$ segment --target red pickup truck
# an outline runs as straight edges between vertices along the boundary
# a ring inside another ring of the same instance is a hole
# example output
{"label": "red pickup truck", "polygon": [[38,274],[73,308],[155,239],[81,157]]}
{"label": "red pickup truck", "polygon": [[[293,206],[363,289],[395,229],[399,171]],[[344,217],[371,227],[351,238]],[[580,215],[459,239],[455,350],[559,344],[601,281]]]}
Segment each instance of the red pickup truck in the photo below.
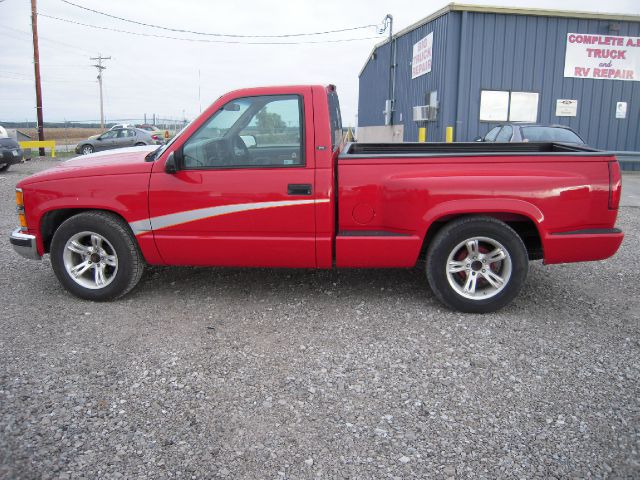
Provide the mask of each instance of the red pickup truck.
{"label": "red pickup truck", "polygon": [[15,249],[25,257],[37,259],[49,252],[53,270],[64,287],[81,298],[106,301],[127,294],[139,281],[145,265],[237,266],[315,268],[349,267],[366,268],[406,268],[424,264],[427,279],[435,295],[449,307],[467,312],[488,312],[503,307],[516,296],[526,278],[529,260],[542,259],[548,264],[606,259],[617,252],[624,234],[614,227],[621,190],[620,168],[613,155],[584,147],[544,143],[504,144],[464,143],[442,144],[341,144],[342,132],[338,98],[334,86],[294,86],[237,90],[223,96],[166,145],[115,150],[76,158],[22,180],[16,187],[20,226],[9,238]]}

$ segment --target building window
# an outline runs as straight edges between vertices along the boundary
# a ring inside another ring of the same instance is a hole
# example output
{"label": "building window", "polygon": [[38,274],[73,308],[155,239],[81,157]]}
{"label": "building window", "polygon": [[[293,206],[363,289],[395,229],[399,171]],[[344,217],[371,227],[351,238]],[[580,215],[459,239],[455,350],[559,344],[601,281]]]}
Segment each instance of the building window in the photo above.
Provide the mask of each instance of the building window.
{"label": "building window", "polygon": [[481,91],[480,110],[480,121],[495,122],[501,121],[524,122],[536,122],[537,120],[539,94],[536,92],[524,92],[484,90]]}

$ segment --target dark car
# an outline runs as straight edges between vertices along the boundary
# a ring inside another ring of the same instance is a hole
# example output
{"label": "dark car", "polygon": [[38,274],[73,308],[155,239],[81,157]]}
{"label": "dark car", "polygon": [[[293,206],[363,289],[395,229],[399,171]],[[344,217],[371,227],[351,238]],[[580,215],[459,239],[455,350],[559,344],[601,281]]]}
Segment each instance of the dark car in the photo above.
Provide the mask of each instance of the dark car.
{"label": "dark car", "polygon": [[95,138],[90,138],[78,143],[75,149],[76,153],[81,154],[89,154],[98,151],[127,147],[147,145],[160,145],[165,143],[162,138],[147,131],[135,128],[121,128],[107,131]]}
{"label": "dark car", "polygon": [[510,123],[499,125],[493,128],[483,137],[477,137],[475,141],[492,142],[553,142],[583,145],[585,144],[584,140],[573,130],[569,127],[561,125],[526,124],[522,123]]}
{"label": "dark car", "polygon": [[0,138],[0,172],[6,171],[12,165],[22,162],[23,158],[23,151],[17,141],[11,138]]}

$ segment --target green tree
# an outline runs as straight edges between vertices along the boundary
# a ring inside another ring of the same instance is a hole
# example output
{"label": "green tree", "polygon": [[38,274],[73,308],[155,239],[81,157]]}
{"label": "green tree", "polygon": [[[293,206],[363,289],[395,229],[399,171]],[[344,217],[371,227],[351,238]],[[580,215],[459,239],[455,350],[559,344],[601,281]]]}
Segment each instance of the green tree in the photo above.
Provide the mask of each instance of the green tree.
{"label": "green tree", "polygon": [[269,113],[265,107],[256,115],[257,121],[257,128],[261,131],[267,133],[275,133],[282,132],[286,128],[286,124],[278,113]]}

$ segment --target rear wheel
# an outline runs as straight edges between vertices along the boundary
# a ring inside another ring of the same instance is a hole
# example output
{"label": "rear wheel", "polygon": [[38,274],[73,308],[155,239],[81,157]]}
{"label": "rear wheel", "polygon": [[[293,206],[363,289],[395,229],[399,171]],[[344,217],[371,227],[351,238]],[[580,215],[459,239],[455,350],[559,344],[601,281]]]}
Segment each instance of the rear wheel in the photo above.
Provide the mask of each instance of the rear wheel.
{"label": "rear wheel", "polygon": [[4,172],[8,170],[10,166],[9,164],[4,164],[6,165],[1,165],[0,168],[0,172]]}
{"label": "rear wheel", "polygon": [[136,241],[125,222],[115,215],[105,212],[85,212],[69,218],[56,230],[51,243],[51,261],[54,272],[61,283],[68,291],[80,298],[97,301],[110,300],[124,295],[136,286],[143,272],[144,262]]}
{"label": "rear wheel", "polygon": [[496,311],[511,302],[517,295],[520,290],[528,272],[528,257],[525,245],[515,231],[503,222],[490,217],[467,217],[452,222],[441,229],[428,249],[426,270],[429,283],[436,296],[445,304],[453,309],[471,313],[484,313]]}
{"label": "rear wheel", "polygon": [[146,146],[146,144],[142,142],[139,142],[134,145],[136,146]]}
{"label": "rear wheel", "polygon": [[94,153],[95,150],[93,146],[89,145],[83,145],[81,149],[81,153],[84,155]]}

